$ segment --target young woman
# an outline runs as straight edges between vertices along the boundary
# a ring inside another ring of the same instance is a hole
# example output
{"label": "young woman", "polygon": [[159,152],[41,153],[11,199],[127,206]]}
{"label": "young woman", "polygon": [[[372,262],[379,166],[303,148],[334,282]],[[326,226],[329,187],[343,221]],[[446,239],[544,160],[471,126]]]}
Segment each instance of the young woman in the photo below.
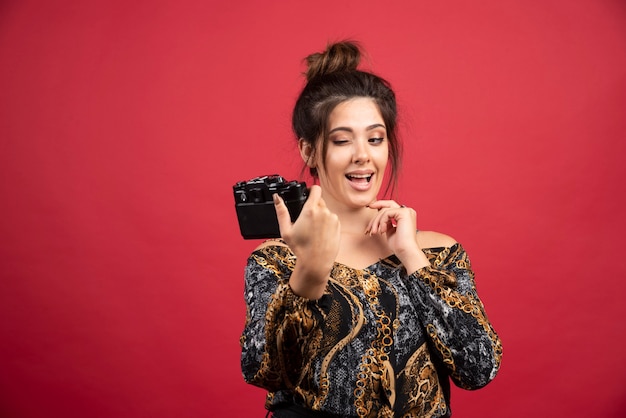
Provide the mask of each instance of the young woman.
{"label": "young woman", "polygon": [[388,83],[372,73],[359,70],[360,50],[353,42],[340,42],[308,57],[307,83],[296,103],[293,115],[293,126],[303,160],[317,180],[297,221],[292,224],[285,203],[276,195],[275,202],[282,240],[266,241],[249,256],[245,275],[246,325],[241,339],[243,375],[247,382],[268,389],[266,407],[276,417],[450,417],[450,380],[462,388],[477,389],[494,379],[501,360],[501,342],[487,318],[477,293],[468,257],[462,246],[449,236],[440,233],[416,230],[416,211],[391,200],[376,200],[388,174],[387,186],[395,186],[400,156],[396,128],[396,98]]}

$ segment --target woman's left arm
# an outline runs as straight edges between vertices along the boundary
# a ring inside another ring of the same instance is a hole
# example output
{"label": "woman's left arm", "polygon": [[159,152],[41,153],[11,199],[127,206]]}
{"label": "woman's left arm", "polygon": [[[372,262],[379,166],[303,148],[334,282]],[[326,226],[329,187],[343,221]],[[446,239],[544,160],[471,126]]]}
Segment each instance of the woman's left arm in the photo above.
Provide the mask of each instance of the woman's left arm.
{"label": "woman's left arm", "polygon": [[467,389],[476,389],[484,386],[494,378],[500,366],[502,351],[501,341],[488,319],[483,304],[477,294],[472,270],[468,256],[460,244],[457,243],[437,253],[430,261],[430,265],[419,269],[406,277],[406,284],[410,290],[415,303],[423,314],[422,322],[436,354],[447,368],[451,377],[457,386]]}
{"label": "woman's left arm", "polygon": [[[385,234],[389,246],[398,257],[408,273],[406,283],[418,308],[423,314],[422,320],[427,334],[438,357],[446,366],[452,379],[458,386],[469,389],[475,389],[484,386],[494,378],[499,367],[502,353],[501,341],[488,320],[482,303],[477,294],[474,281],[474,275],[467,254],[458,242],[442,248],[434,259],[429,260],[418,242],[416,232],[416,211],[390,200],[382,200],[371,203],[369,207],[379,211],[369,224],[365,233],[378,233]],[[438,233],[436,241],[455,241],[451,238]]]}

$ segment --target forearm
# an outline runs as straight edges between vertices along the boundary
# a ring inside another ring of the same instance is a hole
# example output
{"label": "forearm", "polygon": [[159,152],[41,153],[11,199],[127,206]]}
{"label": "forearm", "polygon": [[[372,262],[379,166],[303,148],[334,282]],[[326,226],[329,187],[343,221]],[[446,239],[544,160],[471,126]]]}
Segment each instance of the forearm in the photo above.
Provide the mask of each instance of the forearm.
{"label": "forearm", "polygon": [[499,367],[502,349],[500,340],[487,318],[483,305],[476,292],[471,269],[466,255],[460,246],[455,246],[445,253],[450,255],[432,260],[433,265],[418,270],[407,277],[406,281],[414,302],[422,313],[422,322],[434,349],[434,353],[447,367],[451,376],[457,385],[466,388],[477,388],[485,385],[494,377]]}
{"label": "forearm", "polygon": [[265,249],[252,255],[246,268],[244,296],[247,308],[246,323],[240,340],[242,351],[241,361],[242,371],[247,382],[272,390],[289,387],[292,382],[297,381],[301,371],[302,364],[313,355],[308,344],[312,335],[317,332],[325,314],[316,301],[296,295],[289,283],[292,270],[295,266],[295,257],[285,248],[275,247]]}
{"label": "forearm", "polygon": [[470,389],[482,387],[494,378],[500,364],[501,350],[501,343],[487,317],[482,303],[475,294],[462,294],[442,278],[435,269],[425,268],[410,276],[416,287],[413,292],[424,316],[423,323],[437,355],[448,368],[451,376],[457,385]]}
{"label": "forearm", "polygon": [[[242,369],[246,381],[269,390],[276,390],[293,386],[299,379],[303,366],[313,354],[309,345],[312,335],[319,331],[319,325],[324,315],[315,301],[295,295],[287,283],[283,283],[278,286],[267,301],[263,300],[251,300],[248,306],[248,312],[258,312],[262,314],[262,318],[249,316],[241,339],[242,353]],[[247,291],[251,294],[255,291]]]}

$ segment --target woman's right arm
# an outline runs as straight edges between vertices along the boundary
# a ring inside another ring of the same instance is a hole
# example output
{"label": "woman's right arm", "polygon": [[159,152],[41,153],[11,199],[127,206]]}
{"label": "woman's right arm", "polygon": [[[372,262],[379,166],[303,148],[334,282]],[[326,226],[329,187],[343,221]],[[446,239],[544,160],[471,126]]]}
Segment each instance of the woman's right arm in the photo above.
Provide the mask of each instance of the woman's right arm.
{"label": "woman's right arm", "polygon": [[324,294],[333,264],[338,252],[340,228],[337,216],[329,211],[321,196],[321,187],[313,185],[310,190],[309,196],[296,222],[292,224],[289,212],[281,198],[275,195],[274,199],[281,235],[287,246],[268,246],[255,251],[248,260],[245,278],[245,296],[247,307],[246,326],[241,340],[242,350],[242,369],[247,382],[272,390],[294,387],[302,377],[309,360],[314,357],[321,335],[320,324],[324,316]]}
{"label": "woman's right arm", "polygon": [[242,350],[241,365],[244,378],[247,382],[271,391],[292,388],[299,383],[305,371],[305,366],[316,354],[317,341],[321,338],[320,324],[322,323],[325,313],[321,303],[298,296],[292,291],[289,282],[295,263],[295,257],[286,246],[269,246],[254,252],[248,260],[245,273],[245,299],[247,310],[245,327],[240,341]]}
{"label": "woman's right arm", "polygon": [[296,256],[298,261],[290,279],[290,286],[297,295],[311,299],[319,299],[323,294],[339,250],[340,232],[340,224],[337,216],[329,210],[321,196],[321,188],[314,184],[310,190],[309,196],[296,222],[292,224],[290,215],[284,202],[278,195],[274,195],[275,208],[282,238]]}

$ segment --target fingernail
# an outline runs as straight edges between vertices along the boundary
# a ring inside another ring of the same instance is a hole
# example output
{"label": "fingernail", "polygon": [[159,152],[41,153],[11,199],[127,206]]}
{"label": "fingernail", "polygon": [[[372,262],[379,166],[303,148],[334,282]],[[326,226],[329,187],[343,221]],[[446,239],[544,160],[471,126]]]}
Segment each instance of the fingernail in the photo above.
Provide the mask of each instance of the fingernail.
{"label": "fingernail", "polygon": [[278,195],[279,194],[274,193],[273,196],[273,200],[274,204],[279,204],[280,202]]}

